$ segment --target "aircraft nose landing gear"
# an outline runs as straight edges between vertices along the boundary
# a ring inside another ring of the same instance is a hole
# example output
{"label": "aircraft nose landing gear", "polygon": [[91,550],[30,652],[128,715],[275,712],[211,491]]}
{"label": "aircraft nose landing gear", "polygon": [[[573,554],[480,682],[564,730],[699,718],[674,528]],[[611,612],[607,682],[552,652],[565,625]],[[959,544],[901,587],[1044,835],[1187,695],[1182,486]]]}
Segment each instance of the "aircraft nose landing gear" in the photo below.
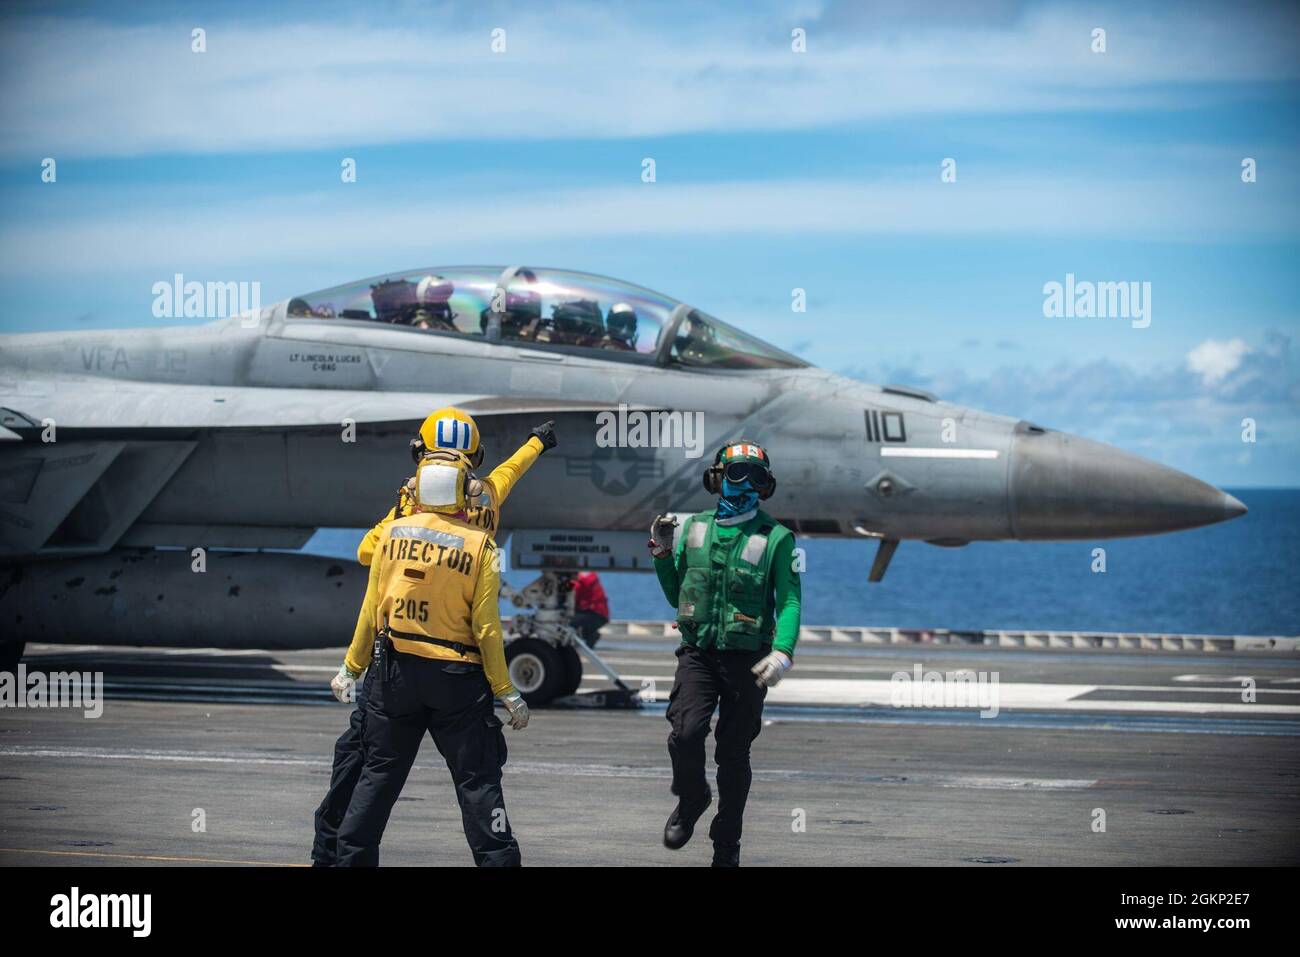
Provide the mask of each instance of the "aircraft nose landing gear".
{"label": "aircraft nose landing gear", "polygon": [[[511,681],[530,705],[547,703],[556,698],[576,691],[576,687],[568,688],[569,676],[560,656],[560,649],[545,640],[537,638],[520,638],[507,643],[506,654]],[[579,662],[578,681],[581,677],[581,666]]]}
{"label": "aircraft nose landing gear", "polygon": [[[627,686],[616,672],[589,647],[569,621],[573,611],[571,576],[555,571],[544,571],[539,577],[522,589],[517,590],[503,583],[501,595],[519,610],[506,625],[505,654],[512,682],[530,706],[556,705],[566,707],[585,707],[627,709],[639,708],[642,702],[638,691]],[[609,678],[613,688],[579,694],[584,657]]]}

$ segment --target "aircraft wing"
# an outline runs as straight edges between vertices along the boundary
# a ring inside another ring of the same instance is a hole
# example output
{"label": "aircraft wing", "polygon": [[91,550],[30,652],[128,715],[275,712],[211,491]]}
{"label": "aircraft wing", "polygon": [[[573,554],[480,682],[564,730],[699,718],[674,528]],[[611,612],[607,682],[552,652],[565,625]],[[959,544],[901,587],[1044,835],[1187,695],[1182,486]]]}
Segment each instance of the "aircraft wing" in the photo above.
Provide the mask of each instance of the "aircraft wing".
{"label": "aircraft wing", "polygon": [[[454,404],[484,421],[506,416],[526,416],[538,423],[559,414],[599,411],[609,407],[589,401],[460,393],[215,386],[124,381],[72,376],[44,376],[39,379],[0,381],[0,561],[63,554],[98,554],[120,545],[180,544],[197,541],[233,547],[298,547],[318,524],[343,519],[349,508],[373,508],[374,495],[358,492],[372,476],[338,441],[312,438],[311,433],[352,422],[370,432],[406,434],[436,407]],[[234,508],[222,517],[204,517],[200,524],[178,524],[177,500]],[[224,499],[210,500],[212,487],[246,487],[236,507]],[[372,435],[368,440],[398,447],[391,439]],[[357,525],[369,520],[368,512],[353,517]]]}
{"label": "aircraft wing", "polygon": [[[345,420],[363,423],[418,421],[440,406],[455,405],[476,416],[540,415],[608,409],[607,405],[545,397],[506,397],[484,394],[188,385],[54,376],[27,383],[0,383],[0,409],[21,415],[4,417],[5,429],[40,427],[45,420],[53,421],[57,429],[137,431],[172,429],[336,427]],[[11,431],[5,438],[17,439]]]}

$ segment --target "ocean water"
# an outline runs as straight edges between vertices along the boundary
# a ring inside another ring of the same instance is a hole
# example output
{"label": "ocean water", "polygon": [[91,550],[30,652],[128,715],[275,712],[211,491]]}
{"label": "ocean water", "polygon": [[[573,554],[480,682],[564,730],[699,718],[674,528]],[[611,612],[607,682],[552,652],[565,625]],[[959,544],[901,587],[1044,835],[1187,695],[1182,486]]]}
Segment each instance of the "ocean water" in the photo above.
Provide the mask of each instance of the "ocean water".
{"label": "ocean water", "polygon": [[[1143,538],[1055,543],[976,543],[955,550],[914,542],[902,542],[882,583],[866,582],[876,544],[867,541],[803,540],[808,568],[802,576],[803,620],[807,625],[892,626],[905,628],[1078,630],[1255,635],[1300,635],[1300,489],[1230,489],[1249,509],[1248,514],[1232,521],[1196,530]],[[612,573],[602,575],[614,618],[666,619],[672,614],[652,574]],[[363,530],[321,529],[304,550],[351,559]],[[1092,572],[1094,548],[1105,548],[1106,572]],[[517,585],[532,579],[532,573],[509,571],[505,578]]]}

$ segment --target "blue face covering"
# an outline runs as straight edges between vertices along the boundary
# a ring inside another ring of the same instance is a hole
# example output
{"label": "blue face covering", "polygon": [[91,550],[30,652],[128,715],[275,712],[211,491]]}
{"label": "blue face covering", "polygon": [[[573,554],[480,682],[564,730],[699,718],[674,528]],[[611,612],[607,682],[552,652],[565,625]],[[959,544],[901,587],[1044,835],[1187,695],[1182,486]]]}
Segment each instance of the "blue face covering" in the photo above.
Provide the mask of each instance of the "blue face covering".
{"label": "blue face covering", "polygon": [[759,496],[748,481],[740,484],[735,484],[724,478],[722,484],[722,495],[719,499],[715,516],[719,519],[729,519],[753,510],[757,507]]}

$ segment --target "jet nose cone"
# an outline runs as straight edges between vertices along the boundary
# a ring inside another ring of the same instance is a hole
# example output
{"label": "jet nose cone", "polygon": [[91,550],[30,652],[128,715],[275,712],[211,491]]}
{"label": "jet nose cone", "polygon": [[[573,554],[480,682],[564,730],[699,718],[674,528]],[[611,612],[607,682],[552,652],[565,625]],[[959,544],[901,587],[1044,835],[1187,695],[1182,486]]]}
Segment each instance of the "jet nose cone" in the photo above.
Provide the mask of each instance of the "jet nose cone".
{"label": "jet nose cone", "polygon": [[1013,437],[1010,486],[1012,528],[1017,539],[1089,539],[1143,535],[1192,528],[1224,521],[1247,511],[1241,501],[1189,475],[1101,443],[1020,423]]}
{"label": "jet nose cone", "polygon": [[1232,495],[1227,493],[1223,493],[1224,503],[1224,520],[1235,518],[1240,516],[1246,514],[1248,510],[1245,504]]}

